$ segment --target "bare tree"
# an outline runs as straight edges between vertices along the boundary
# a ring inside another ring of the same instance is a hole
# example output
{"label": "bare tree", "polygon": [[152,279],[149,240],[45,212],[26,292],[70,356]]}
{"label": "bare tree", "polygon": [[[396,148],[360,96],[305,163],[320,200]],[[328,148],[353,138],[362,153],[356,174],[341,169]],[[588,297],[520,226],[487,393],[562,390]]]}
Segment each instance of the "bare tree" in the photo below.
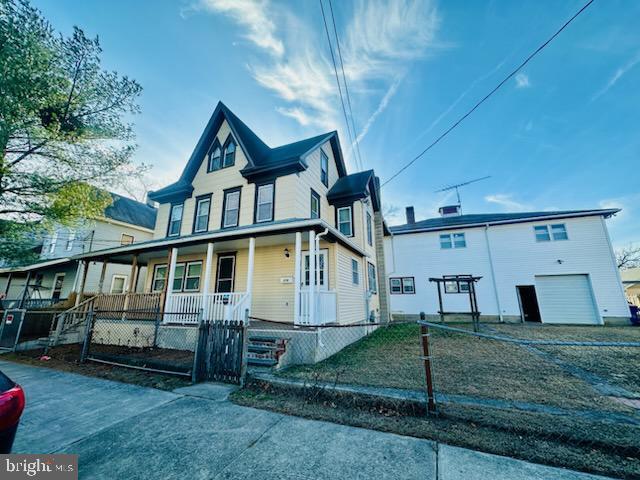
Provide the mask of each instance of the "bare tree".
{"label": "bare tree", "polygon": [[635,246],[631,244],[627,247],[620,248],[616,252],[616,259],[617,265],[619,269],[625,269],[637,267],[640,267],[640,245]]}

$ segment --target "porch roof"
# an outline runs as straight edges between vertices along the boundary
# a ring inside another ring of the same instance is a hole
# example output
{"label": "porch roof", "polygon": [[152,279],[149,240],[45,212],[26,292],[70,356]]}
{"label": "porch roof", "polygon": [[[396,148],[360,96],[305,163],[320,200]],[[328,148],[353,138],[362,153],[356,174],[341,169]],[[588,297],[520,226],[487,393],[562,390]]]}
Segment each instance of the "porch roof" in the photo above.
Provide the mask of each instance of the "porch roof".
{"label": "porch roof", "polygon": [[36,270],[53,266],[58,266],[64,264],[70,263],[74,260],[68,257],[63,257],[35,263],[27,265],[0,268],[0,274],[11,273],[26,273],[30,271]]}
{"label": "porch roof", "polygon": [[191,247],[217,241],[229,241],[245,239],[252,237],[264,237],[299,232],[304,232],[312,229],[317,232],[327,229],[327,241],[337,241],[357,254],[367,256],[366,252],[350,240],[346,238],[334,228],[321,219],[291,219],[281,221],[271,222],[267,224],[243,226],[231,229],[223,229],[171,238],[161,238],[108,249],[97,250],[74,256],[73,260],[87,260],[129,263],[134,255],[166,251],[170,248],[178,248]]}

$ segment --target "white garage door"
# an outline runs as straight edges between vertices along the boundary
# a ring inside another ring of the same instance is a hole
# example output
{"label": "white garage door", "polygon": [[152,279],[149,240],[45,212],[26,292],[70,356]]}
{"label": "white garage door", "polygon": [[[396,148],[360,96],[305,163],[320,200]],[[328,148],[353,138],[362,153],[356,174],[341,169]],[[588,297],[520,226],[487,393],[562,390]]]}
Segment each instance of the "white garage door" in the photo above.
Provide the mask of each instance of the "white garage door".
{"label": "white garage door", "polygon": [[556,275],[552,276],[536,276],[536,291],[541,315],[543,323],[570,324],[599,324],[600,320],[596,309],[587,275]]}

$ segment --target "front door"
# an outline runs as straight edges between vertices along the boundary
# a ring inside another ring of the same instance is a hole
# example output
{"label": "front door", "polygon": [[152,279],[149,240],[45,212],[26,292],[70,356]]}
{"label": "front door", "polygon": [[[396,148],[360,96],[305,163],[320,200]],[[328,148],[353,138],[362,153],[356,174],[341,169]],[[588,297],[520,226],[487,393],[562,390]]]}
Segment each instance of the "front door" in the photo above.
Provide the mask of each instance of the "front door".
{"label": "front door", "polygon": [[227,254],[218,255],[217,272],[216,285],[215,289],[216,293],[231,293],[234,289],[235,267],[235,255]]}
{"label": "front door", "polygon": [[532,284],[528,286],[517,286],[517,289],[524,321],[537,322],[541,322],[541,318],[535,288]]}
{"label": "front door", "polygon": [[53,285],[52,296],[51,298],[56,301],[60,299],[61,297],[62,287],[64,282],[65,274],[63,273],[59,273],[55,275]]}
{"label": "front door", "polygon": [[[323,249],[319,251],[318,259],[319,265],[317,265],[317,272],[319,272],[318,290],[328,290],[328,251]],[[310,276],[310,257],[309,252],[302,252],[303,262],[303,281],[302,290],[308,290]]]}

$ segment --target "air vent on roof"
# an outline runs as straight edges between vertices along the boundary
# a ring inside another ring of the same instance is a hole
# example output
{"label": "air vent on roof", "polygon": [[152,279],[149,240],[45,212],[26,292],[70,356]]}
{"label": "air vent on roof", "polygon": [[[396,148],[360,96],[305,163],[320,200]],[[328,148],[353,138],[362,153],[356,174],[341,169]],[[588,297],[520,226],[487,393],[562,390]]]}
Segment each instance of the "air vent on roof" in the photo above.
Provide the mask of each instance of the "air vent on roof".
{"label": "air vent on roof", "polygon": [[451,205],[449,206],[444,206],[439,208],[439,212],[442,217],[458,216],[461,215],[461,210],[460,205]]}

